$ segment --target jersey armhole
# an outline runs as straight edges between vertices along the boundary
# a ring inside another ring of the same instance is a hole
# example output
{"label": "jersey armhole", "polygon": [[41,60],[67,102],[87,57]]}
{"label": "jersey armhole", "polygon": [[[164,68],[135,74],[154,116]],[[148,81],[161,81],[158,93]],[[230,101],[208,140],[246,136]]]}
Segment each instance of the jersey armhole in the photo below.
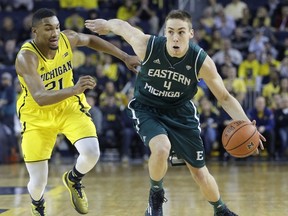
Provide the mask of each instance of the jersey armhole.
{"label": "jersey armhole", "polygon": [[147,46],[147,50],[148,52],[150,49],[149,55],[147,52],[145,58],[143,61],[142,65],[145,65],[146,63],[149,59],[153,51],[153,47],[155,39],[155,36],[150,36],[153,38],[150,38]]}

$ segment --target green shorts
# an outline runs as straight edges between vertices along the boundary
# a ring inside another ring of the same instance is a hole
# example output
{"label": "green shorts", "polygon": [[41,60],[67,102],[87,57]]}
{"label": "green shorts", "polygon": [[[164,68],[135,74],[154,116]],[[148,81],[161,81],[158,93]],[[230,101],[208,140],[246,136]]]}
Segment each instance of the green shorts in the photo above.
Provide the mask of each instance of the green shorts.
{"label": "green shorts", "polygon": [[205,155],[203,142],[200,136],[201,129],[197,112],[195,105],[190,101],[184,105],[176,109],[160,109],[142,104],[134,99],[132,99],[128,106],[128,116],[133,119],[134,127],[144,143],[144,144],[148,146],[150,140],[154,137],[161,134],[167,135],[171,143],[171,147],[178,157],[183,159],[192,166],[198,168],[205,166]]}

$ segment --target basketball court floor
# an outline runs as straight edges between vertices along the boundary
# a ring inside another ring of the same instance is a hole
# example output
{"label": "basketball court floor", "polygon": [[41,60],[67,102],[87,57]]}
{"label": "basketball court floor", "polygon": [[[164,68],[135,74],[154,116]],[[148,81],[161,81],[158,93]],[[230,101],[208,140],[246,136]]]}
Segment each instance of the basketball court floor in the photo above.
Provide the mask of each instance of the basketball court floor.
{"label": "basketball court floor", "polygon": [[[206,164],[218,183],[223,199],[231,209],[241,216],[283,216],[288,215],[288,163],[281,162],[265,162],[267,161],[255,162],[247,161],[243,162],[231,161],[227,163],[213,162],[213,161]],[[87,215],[96,216],[143,216],[148,200],[149,185],[147,164],[124,164],[113,162],[100,162],[95,167],[83,180],[88,198],[90,211]],[[213,216],[212,206],[205,201],[198,188],[192,179],[187,168],[183,166],[173,167],[170,166],[166,177],[164,183],[166,190],[165,196],[168,200],[164,205],[164,216]],[[28,180],[28,176],[24,163],[18,164],[6,165],[0,165],[0,216],[30,216],[30,198],[27,192],[26,185]],[[64,172],[72,167],[74,161],[66,163],[58,162],[50,163],[48,187],[45,196],[49,216],[75,216],[79,214],[71,207],[68,192],[62,183],[61,177]]]}

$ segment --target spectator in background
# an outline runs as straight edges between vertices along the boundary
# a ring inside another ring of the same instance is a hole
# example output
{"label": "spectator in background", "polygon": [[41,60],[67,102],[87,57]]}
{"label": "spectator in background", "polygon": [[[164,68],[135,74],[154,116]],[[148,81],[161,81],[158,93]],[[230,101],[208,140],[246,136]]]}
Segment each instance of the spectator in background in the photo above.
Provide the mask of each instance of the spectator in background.
{"label": "spectator in background", "polygon": [[288,56],[284,58],[281,62],[280,69],[279,68],[280,74],[281,77],[285,77],[288,78]]}
{"label": "spectator in background", "polygon": [[217,15],[219,11],[223,9],[223,8],[222,4],[217,2],[217,0],[209,0],[208,2],[208,6],[204,9],[206,10],[206,9],[210,11],[211,11],[213,17]]}
{"label": "spectator in background", "polygon": [[74,11],[71,15],[66,18],[64,22],[64,28],[72,30],[78,32],[83,32],[84,26],[84,18],[77,13],[77,11]]}
{"label": "spectator in background", "polygon": [[243,10],[248,7],[246,3],[240,0],[233,0],[225,6],[225,14],[229,16],[233,17],[236,22],[243,18]]}
{"label": "spectator in background", "polygon": [[221,65],[219,65],[219,72],[223,80],[224,79],[228,78],[228,71],[230,67],[238,68],[238,64],[237,66],[236,64],[232,62],[231,57],[230,58],[229,54],[225,54],[224,61],[225,62]]}
{"label": "spectator in background", "polygon": [[106,106],[107,106],[110,101],[110,98],[113,97],[114,99],[114,101],[113,101],[117,106],[118,108],[122,108],[123,106],[127,106],[128,103],[126,95],[122,93],[117,91],[115,88],[114,82],[110,80],[105,84],[105,88],[103,92],[101,94],[99,100],[99,104],[101,109],[102,109]]}
{"label": "spectator in background", "polygon": [[244,60],[239,66],[238,75],[238,77],[244,80],[246,86],[248,91],[260,91],[261,87],[262,86],[257,86],[257,78],[259,73],[260,65],[259,61],[256,58],[256,57],[255,53],[251,52],[250,52]]}
{"label": "spectator in background", "polygon": [[80,66],[84,65],[86,57],[84,52],[76,47],[73,47],[73,57],[72,62],[74,70],[77,70]]}
{"label": "spectator in background", "polygon": [[[202,29],[203,27],[204,29],[207,34],[211,34],[213,30],[214,26],[214,20],[215,16],[213,16],[213,14],[211,10],[211,9],[206,8],[203,12],[201,17],[199,21],[201,25]],[[197,30],[195,33],[198,32]]]}
{"label": "spectator in background", "polygon": [[103,71],[105,75],[106,76],[111,80],[113,81],[116,89],[118,90],[122,89],[127,81],[126,78],[127,73],[125,68],[120,62],[116,61],[116,59],[110,56],[105,54],[104,56]]}
{"label": "spectator in background", "polygon": [[14,40],[10,39],[12,40],[7,40],[4,46],[4,49],[2,54],[0,54],[0,64],[7,65],[5,66],[10,66],[14,65],[16,57],[18,50],[16,48],[16,40]]}
{"label": "spectator in background", "polygon": [[[135,130],[133,126],[133,122],[131,118],[128,117],[127,112],[128,107],[126,106],[124,110],[122,110],[121,115],[122,124],[121,135],[121,162],[124,163],[130,162],[129,161],[132,155],[131,154],[131,148],[133,144],[137,146],[134,147],[137,148],[140,153],[142,157],[144,162],[148,160],[148,150],[147,146],[143,145],[141,140],[138,134]],[[133,98],[134,92],[134,88],[130,88],[127,93],[127,97],[129,101]]]}
{"label": "spectator in background", "polygon": [[262,54],[264,53],[266,49],[265,48],[265,43],[269,42],[269,39],[265,36],[263,30],[259,29],[257,29],[254,36],[253,37],[249,44],[248,50],[249,52],[253,52],[255,53],[258,60],[261,61]]}
{"label": "spectator in background", "polygon": [[288,95],[286,95],[281,98],[281,106],[274,112],[275,118],[275,131],[277,136],[279,137],[280,141],[279,145],[276,151],[280,159],[281,159],[285,156],[285,152],[287,148],[288,144],[288,124],[287,126],[288,118]]}
{"label": "spectator in background", "polygon": [[34,6],[34,0],[13,0],[12,3],[13,1],[13,5],[14,9],[18,10],[22,10],[20,9],[31,12],[33,10]]}
{"label": "spectator in background", "polygon": [[253,22],[252,27],[258,29],[256,28],[266,27],[270,27],[271,25],[271,19],[268,15],[268,12],[266,7],[264,6],[260,6],[262,7],[257,8],[256,14],[254,18],[253,17]]}
{"label": "spectator in background", "polygon": [[242,62],[243,58],[240,51],[236,49],[232,48],[231,44],[231,40],[227,38],[225,39],[223,39],[223,45],[221,48],[221,50],[217,51],[212,57],[212,59],[216,64],[218,66],[224,63],[225,59],[225,55],[229,55],[233,64],[236,64],[238,67],[241,62]]}
{"label": "spectator in background", "polygon": [[100,108],[103,115],[102,128],[102,141],[100,144],[100,150],[104,153],[106,148],[114,148],[116,147],[119,151],[119,155],[120,153],[120,139],[119,141],[120,133],[122,128],[121,111],[119,107],[118,107],[116,103],[116,98],[112,95],[110,97],[110,95],[105,98],[105,105],[101,106]]}
{"label": "spectator in background", "polygon": [[279,42],[275,45],[278,51],[277,60],[281,61],[286,57],[288,57],[288,37],[287,37],[282,41],[277,41]]}
{"label": "spectator in background", "polygon": [[124,4],[118,8],[116,16],[116,18],[124,20],[129,22],[131,18],[134,18],[136,14],[137,10],[137,8],[135,4],[134,4],[132,0],[124,0]]}
{"label": "spectator in background", "polygon": [[243,79],[237,77],[237,71],[235,67],[228,67],[227,70],[227,78],[223,80],[224,84],[226,88],[239,102],[243,107],[243,102],[246,96],[246,94],[247,90],[246,85]]}
{"label": "spectator in background", "polygon": [[217,136],[218,136],[217,132],[218,122],[218,110],[213,109],[213,106],[211,102],[205,97],[203,97],[200,101],[199,106],[200,104],[199,111],[201,110],[200,115],[201,135],[203,141],[205,152],[206,157],[212,156],[211,155],[214,143],[217,141]]}
{"label": "spectator in background", "polygon": [[18,39],[19,34],[15,27],[15,23],[12,17],[8,16],[4,17],[4,18],[2,22],[2,25],[0,29],[1,34],[0,35],[0,45],[2,42],[3,46],[5,46],[5,43],[9,40],[13,40],[17,41]]}
{"label": "spectator in background", "polygon": [[262,96],[258,96],[260,97],[257,97],[254,104],[254,108],[248,111],[248,115],[250,119],[252,119],[256,120],[257,124],[257,128],[260,133],[265,137],[267,141],[267,142],[264,144],[269,145],[265,147],[268,151],[269,159],[274,161],[275,157],[275,131],[274,133],[275,122],[274,115],[271,109],[269,109],[266,105],[266,101],[264,97]]}
{"label": "spectator in background", "polygon": [[148,22],[149,24],[149,32],[152,34],[157,34],[159,29],[159,19],[157,16],[157,12],[149,6],[149,0],[141,0],[137,12],[136,10],[135,18],[135,22],[138,23],[141,21]]}
{"label": "spectator in background", "polygon": [[235,30],[236,26],[235,20],[230,16],[226,14],[225,14],[224,10],[220,10],[218,14],[218,15],[215,16],[214,23],[214,27],[219,30],[222,37],[225,38],[229,38]]}
{"label": "spectator in background", "polygon": [[18,39],[17,44],[18,45],[21,47],[23,43],[32,38],[33,38],[33,34],[31,30],[32,17],[33,15],[34,14],[31,13],[27,14],[24,18],[22,22],[22,25],[20,30],[21,34],[20,34]]}
{"label": "spectator in background", "polygon": [[95,9],[98,8],[98,0],[80,0],[82,1],[76,0],[59,0],[59,5],[61,9],[66,9],[83,8],[87,10],[91,9]]}
{"label": "spectator in background", "polygon": [[279,74],[277,70],[274,69],[276,68],[271,67],[270,73],[269,76],[269,82],[263,86],[262,91],[262,96],[265,97],[267,105],[270,109],[273,102],[273,95],[275,94],[279,94],[280,92],[280,83]]}
{"label": "spectator in background", "polygon": [[85,93],[87,102],[91,107],[91,108],[89,111],[90,114],[93,122],[96,127],[97,131],[97,135],[100,137],[102,136],[102,132],[103,132],[102,128],[103,118],[102,112],[96,104],[97,96],[96,92],[92,91],[94,90],[90,90]]}
{"label": "spectator in background", "polygon": [[9,133],[7,132],[9,135],[10,144],[9,149],[9,155],[15,157],[15,161],[14,162],[18,161],[19,154],[19,150],[18,141],[16,137],[15,129],[16,101],[16,95],[15,90],[13,84],[13,79],[12,75],[8,72],[4,72],[1,76],[0,97],[0,122],[9,127],[10,131]]}
{"label": "spectator in background", "polygon": [[14,117],[16,114],[16,95],[15,90],[13,84],[13,78],[10,72],[4,72],[1,76],[0,96],[0,110],[2,117],[2,122],[8,126],[14,134]]}
{"label": "spectator in background", "polygon": [[9,163],[11,162],[10,159],[12,151],[11,146],[12,148],[13,144],[11,137],[12,137],[12,133],[9,127],[4,124],[0,121],[0,141],[1,139],[0,146],[0,150],[1,148],[0,155],[0,164]]}
{"label": "spectator in background", "polygon": [[94,63],[93,62],[93,57],[90,55],[86,55],[85,59],[85,63],[76,69],[74,75],[74,82],[77,82],[80,76],[89,75],[96,78],[96,67]]}
{"label": "spectator in background", "polygon": [[99,64],[95,67],[96,71],[95,69],[96,75],[96,82],[97,84],[95,88],[94,87],[94,91],[98,94],[97,95],[96,105],[99,105],[100,97],[100,96],[105,89],[106,83],[110,81],[108,77],[104,74],[103,69],[103,65]]}
{"label": "spectator in background", "polygon": [[282,77],[280,80],[280,89],[279,93],[281,97],[288,96],[288,77]]}
{"label": "spectator in background", "polygon": [[280,12],[276,14],[275,13],[275,17],[272,23],[272,27],[274,27],[274,30],[277,31],[288,31],[288,4],[286,3],[287,4],[282,4],[280,7]]}
{"label": "spectator in background", "polygon": [[280,2],[278,1],[280,0],[268,0],[268,1],[265,5],[266,9],[267,8],[269,16],[273,18],[272,19],[274,18],[275,14],[275,12]]}
{"label": "spectator in background", "polygon": [[246,34],[248,38],[250,38],[252,37],[254,33],[254,28],[253,30],[252,23],[253,17],[249,8],[247,7],[248,8],[244,8],[243,13],[243,17],[239,20],[236,22],[237,26],[242,28],[244,33]]}
{"label": "spectator in background", "polygon": [[265,53],[266,55],[266,56],[263,60],[260,66],[259,70],[259,74],[262,78],[262,85],[265,84],[269,83],[271,71],[275,70],[279,71],[281,66],[281,62],[280,62],[274,58],[272,53],[268,51],[269,52]]}
{"label": "spectator in background", "polygon": [[211,56],[214,55],[214,54],[222,49],[224,41],[219,30],[217,29],[213,29],[212,34],[212,36],[211,37],[207,37],[207,39],[209,43],[209,47],[208,52]]}
{"label": "spectator in background", "polygon": [[236,27],[234,33],[231,37],[231,43],[233,48],[238,50],[240,51],[242,56],[244,57],[247,56],[248,52],[248,48],[250,40],[249,36],[245,33],[243,28],[241,27]]}

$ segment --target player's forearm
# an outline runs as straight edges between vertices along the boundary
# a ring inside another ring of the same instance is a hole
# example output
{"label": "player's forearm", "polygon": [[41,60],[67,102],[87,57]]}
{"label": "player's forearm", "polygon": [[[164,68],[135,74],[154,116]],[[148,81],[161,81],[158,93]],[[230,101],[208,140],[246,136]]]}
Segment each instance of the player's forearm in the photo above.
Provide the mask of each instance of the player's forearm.
{"label": "player's forearm", "polygon": [[124,52],[117,47],[110,43],[104,40],[99,37],[95,36],[92,36],[88,45],[91,48],[97,51],[99,51],[112,55],[121,60],[124,62],[128,55],[128,54]]}
{"label": "player's forearm", "polygon": [[226,98],[226,99],[220,102],[223,108],[229,115],[233,120],[241,120],[250,121],[240,104],[235,98],[230,95]]}
{"label": "player's forearm", "polygon": [[34,94],[33,97],[36,102],[39,106],[44,106],[54,104],[64,100],[74,95],[75,95],[75,93],[73,89],[73,87],[68,87],[70,88],[67,88],[59,90],[48,90],[40,91]]}
{"label": "player's forearm", "polygon": [[133,35],[133,27],[128,22],[118,19],[111,19],[107,21],[107,26],[111,32],[122,37],[129,43],[130,40]]}

